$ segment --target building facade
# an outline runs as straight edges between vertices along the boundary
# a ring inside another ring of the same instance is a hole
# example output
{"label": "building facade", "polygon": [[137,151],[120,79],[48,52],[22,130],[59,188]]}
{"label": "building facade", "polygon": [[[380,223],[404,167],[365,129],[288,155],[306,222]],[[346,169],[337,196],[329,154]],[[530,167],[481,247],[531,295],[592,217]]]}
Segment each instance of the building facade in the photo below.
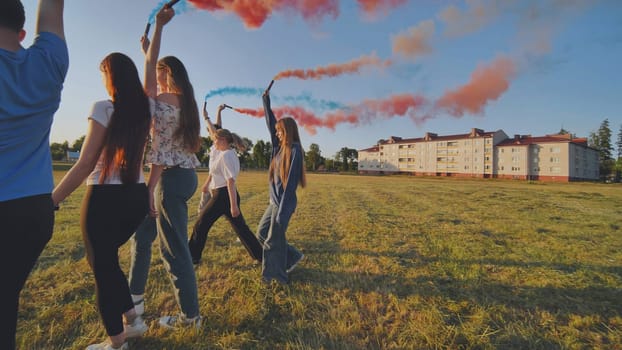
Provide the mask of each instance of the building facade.
{"label": "building facade", "polygon": [[421,138],[404,139],[393,136],[386,140],[380,141],[376,146],[358,151],[358,169],[360,174],[391,174],[400,173],[427,176],[443,176],[520,179],[526,180],[565,181],[599,180],[598,151],[587,146],[587,138],[574,138],[570,135],[550,135],[539,137],[532,137],[528,135],[516,135],[510,139],[503,130],[485,132],[480,129],[472,128],[470,133],[464,134],[440,136],[429,132]]}

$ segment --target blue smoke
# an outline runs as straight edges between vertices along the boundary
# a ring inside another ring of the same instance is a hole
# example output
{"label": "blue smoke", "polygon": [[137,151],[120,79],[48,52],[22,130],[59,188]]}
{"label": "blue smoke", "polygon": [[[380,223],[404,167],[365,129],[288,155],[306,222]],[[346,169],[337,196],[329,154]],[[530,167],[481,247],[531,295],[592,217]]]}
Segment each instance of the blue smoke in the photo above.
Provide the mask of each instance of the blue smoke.
{"label": "blue smoke", "polygon": [[[346,109],[348,107],[338,102],[321,99],[314,99],[310,93],[304,93],[297,96],[284,96],[286,97],[273,96],[273,100],[276,102],[282,102],[293,105],[305,105],[314,110],[327,110]],[[251,97],[255,96],[260,98],[264,90],[261,88],[237,87],[224,87],[208,92],[205,97],[206,102],[210,98],[217,96],[234,95]]]}

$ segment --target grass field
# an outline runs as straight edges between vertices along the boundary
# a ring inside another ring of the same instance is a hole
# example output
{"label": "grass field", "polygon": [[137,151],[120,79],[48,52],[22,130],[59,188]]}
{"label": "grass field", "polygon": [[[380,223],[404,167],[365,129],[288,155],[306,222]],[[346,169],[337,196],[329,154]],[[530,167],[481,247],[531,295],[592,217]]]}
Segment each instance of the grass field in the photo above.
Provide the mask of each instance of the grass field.
{"label": "grass field", "polygon": [[[586,183],[557,184],[511,181],[400,177],[374,177],[308,174],[308,188],[298,191],[299,205],[288,230],[288,239],[305,253],[306,258],[291,275],[290,285],[265,287],[260,281],[260,268],[251,261],[226,221],[222,218],[211,231],[198,273],[200,309],[206,320],[201,329],[176,332],[161,330],[157,325],[158,315],[178,313],[170,284],[156,248],[147,289],[146,316],[150,329],[143,338],[129,341],[131,349],[167,350],[176,349],[622,349],[622,186]],[[94,278],[85,260],[79,225],[79,210],[84,190],[83,186],[64,203],[56,218],[55,232],[22,292],[17,336],[19,349],[81,349],[106,337],[95,305]],[[268,199],[266,173],[244,171],[239,180],[242,212],[254,230]],[[189,204],[190,226],[196,218],[197,192]],[[129,243],[119,253],[126,272],[129,265]],[[65,172],[55,172],[57,182]],[[201,182],[207,174],[199,173]]]}

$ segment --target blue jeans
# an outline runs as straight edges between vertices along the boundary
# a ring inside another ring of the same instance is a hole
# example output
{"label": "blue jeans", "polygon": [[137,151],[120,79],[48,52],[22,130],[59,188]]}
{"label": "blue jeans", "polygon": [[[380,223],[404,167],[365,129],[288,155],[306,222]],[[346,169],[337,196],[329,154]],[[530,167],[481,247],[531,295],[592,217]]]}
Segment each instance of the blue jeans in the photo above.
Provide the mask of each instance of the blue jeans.
{"label": "blue jeans", "polygon": [[272,203],[270,203],[259,223],[257,231],[259,240],[263,247],[262,276],[265,281],[270,281],[274,278],[281,283],[287,283],[288,281],[286,270],[300,259],[302,255],[300,251],[288,243],[285,234],[291,216],[287,217],[284,221],[277,222],[278,206]]}
{"label": "blue jeans", "polygon": [[160,246],[161,256],[175,290],[175,296],[183,314],[187,317],[191,318],[199,315],[198,297],[196,277],[188,246],[188,211],[187,202],[192,196],[196,190],[198,183],[197,175],[194,169],[171,168],[163,171],[162,176],[155,190],[155,202],[159,215],[157,219],[149,217],[141,224],[132,241],[132,256],[130,272],[130,289],[132,294],[144,294],[151,257],[151,246],[157,234]]}

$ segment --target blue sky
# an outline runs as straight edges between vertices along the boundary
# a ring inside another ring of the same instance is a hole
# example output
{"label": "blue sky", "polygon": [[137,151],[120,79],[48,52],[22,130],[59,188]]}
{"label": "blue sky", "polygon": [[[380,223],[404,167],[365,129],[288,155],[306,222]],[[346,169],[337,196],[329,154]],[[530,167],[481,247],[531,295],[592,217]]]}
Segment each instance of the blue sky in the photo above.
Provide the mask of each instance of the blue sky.
{"label": "blue sky", "polygon": [[[217,104],[224,103],[240,108],[257,110],[261,108],[261,97],[251,92],[263,90],[275,75],[289,69],[314,69],[332,64],[337,68],[363,58],[373,58],[375,63],[362,65],[356,71],[318,79],[281,78],[272,87],[273,107],[299,107],[315,118],[316,128],[305,128],[308,119],[299,119],[304,148],[316,142],[325,157],[333,157],[341,147],[364,149],[390,136],[421,137],[426,131],[445,135],[465,133],[474,127],[490,131],[502,129],[509,135],[524,134],[539,136],[556,132],[563,128],[581,137],[587,137],[607,117],[616,140],[622,120],[622,2],[615,0],[545,0],[541,1],[487,0],[454,1],[432,0],[381,0],[367,2],[394,4],[376,12],[364,12],[357,1],[317,0],[334,6],[332,15],[320,15],[307,21],[295,7],[285,11],[274,10],[264,21],[252,28],[239,16],[229,10],[213,11],[198,9],[185,0],[174,6],[180,13],[165,27],[161,55],[176,55],[186,63],[200,108],[207,94],[208,111],[214,116]],[[102,58],[112,51],[124,52],[134,60],[142,75],[143,61],[139,40],[151,15],[161,1],[108,0],[104,1],[67,1],[65,5],[65,28],[70,56],[70,67],[63,92],[63,98],[52,129],[51,142],[73,141],[86,133],[86,117],[93,102],[107,98],[98,67]],[[225,109],[223,116],[225,127],[253,141],[269,139],[263,119]],[[25,46],[29,46],[33,38],[37,0],[23,0],[27,15]]]}

